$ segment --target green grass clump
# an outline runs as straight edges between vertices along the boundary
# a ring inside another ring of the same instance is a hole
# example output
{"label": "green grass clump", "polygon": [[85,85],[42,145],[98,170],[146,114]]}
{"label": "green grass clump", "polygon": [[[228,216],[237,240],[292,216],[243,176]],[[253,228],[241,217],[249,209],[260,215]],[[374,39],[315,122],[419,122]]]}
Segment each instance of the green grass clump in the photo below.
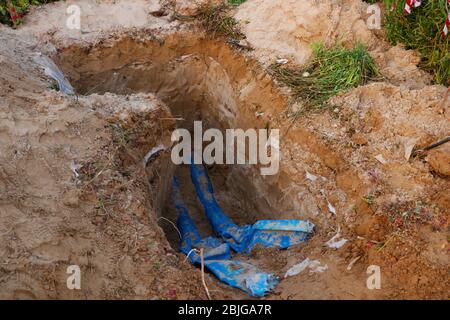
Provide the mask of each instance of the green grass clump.
{"label": "green grass clump", "polygon": [[247,1],[245,0],[230,0],[228,1],[231,5],[236,6],[237,6]]}
{"label": "green grass clump", "polygon": [[390,6],[397,0],[362,0],[365,2],[372,4],[378,3],[382,3],[387,7],[385,8],[390,8]]}
{"label": "green grass clump", "polygon": [[214,36],[219,36],[217,35],[228,37],[235,40],[240,40],[246,38],[239,28],[238,22],[231,16],[228,14],[230,7],[224,4],[217,6],[205,5],[199,8],[199,12],[196,16],[197,19],[200,20],[205,29],[209,32]]}
{"label": "green grass clump", "polygon": [[318,110],[325,108],[330,97],[340,92],[349,90],[380,76],[377,66],[364,45],[360,44],[356,44],[352,49],[346,49],[339,45],[327,48],[323,45],[319,44],[313,47],[314,51],[312,59],[306,66],[301,69],[295,69],[277,64],[272,65],[270,69],[277,80],[291,89],[295,98],[304,102],[304,111]]}
{"label": "green grass clump", "polygon": [[420,53],[421,57],[420,67],[425,70],[433,74],[436,83],[446,85],[450,85],[450,36],[442,37],[441,33],[446,20],[448,9],[446,3],[448,2],[443,0],[435,1],[424,1],[420,7],[413,9],[411,14],[404,14],[403,9],[406,0],[399,0],[395,10],[391,12],[387,10],[384,25],[387,31],[388,40],[393,44],[402,43],[408,49],[415,49]]}

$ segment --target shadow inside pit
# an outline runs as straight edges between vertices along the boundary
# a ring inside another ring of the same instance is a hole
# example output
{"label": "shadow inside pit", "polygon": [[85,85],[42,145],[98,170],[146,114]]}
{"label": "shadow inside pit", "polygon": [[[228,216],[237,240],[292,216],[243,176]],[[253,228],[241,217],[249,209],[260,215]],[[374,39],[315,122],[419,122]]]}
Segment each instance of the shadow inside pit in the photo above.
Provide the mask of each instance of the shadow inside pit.
{"label": "shadow inside pit", "polygon": [[[85,48],[78,46],[67,48],[59,55],[53,58],[69,79],[77,93],[84,95],[111,93],[125,95],[140,93],[153,93],[168,106],[179,127],[187,129],[192,133],[194,121],[202,121],[204,131],[209,128],[216,128],[222,131],[229,128],[235,128],[239,122],[237,115],[239,107],[238,95],[233,88],[233,81],[221,65],[204,51],[208,45],[224,59],[233,61],[234,56],[224,57],[229,50],[224,43],[222,48],[217,48],[215,43],[198,43],[193,39],[194,46],[182,47],[183,40],[179,38],[180,48],[175,48],[169,45],[163,46],[157,41],[140,42],[127,37],[108,45]],[[229,165],[215,165],[208,168],[218,202],[226,213],[238,224],[251,224],[262,218],[270,218],[273,211],[263,197],[258,197],[258,193],[254,185],[242,172],[246,168]],[[196,195],[190,176],[189,167],[185,165],[175,166],[169,163],[162,166],[163,170],[175,173],[179,180],[184,200],[202,236],[212,235],[210,224]],[[174,206],[169,196],[170,190],[162,190],[158,215],[163,218],[158,221],[165,232],[167,238],[174,249],[178,250],[179,236],[175,228],[177,217]],[[171,187],[169,174],[162,172],[157,175],[169,180],[162,184],[168,189]]]}

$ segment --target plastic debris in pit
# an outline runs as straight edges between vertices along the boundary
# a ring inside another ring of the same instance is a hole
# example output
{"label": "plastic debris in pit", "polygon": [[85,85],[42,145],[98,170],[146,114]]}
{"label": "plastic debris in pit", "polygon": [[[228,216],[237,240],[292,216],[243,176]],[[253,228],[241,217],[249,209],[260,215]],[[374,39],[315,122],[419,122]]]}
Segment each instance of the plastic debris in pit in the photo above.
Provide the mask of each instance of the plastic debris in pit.
{"label": "plastic debris in pit", "polygon": [[45,74],[53,79],[58,83],[58,87],[60,91],[66,94],[71,95],[76,94],[73,88],[69,82],[64,75],[56,65],[50,58],[45,55],[38,53],[34,58],[35,62],[39,64],[44,70]]}
{"label": "plastic debris in pit", "polygon": [[305,241],[314,230],[314,224],[308,221],[298,220],[261,220],[252,225],[248,225],[238,226],[225,214],[218,204],[215,198],[213,188],[205,167],[202,165],[191,164],[191,177],[197,193],[197,195],[204,208],[206,215],[210,221],[214,232],[221,236],[223,240],[230,244],[231,248],[238,253],[244,252],[249,253],[254,246],[259,244],[265,247],[285,249]]}
{"label": "plastic debris in pit", "polygon": [[177,222],[177,226],[181,234],[181,241],[180,250],[187,255],[192,264],[201,264],[201,258],[196,249],[204,248],[204,266],[213,273],[218,279],[227,284],[245,291],[252,296],[261,297],[267,292],[273,289],[279,283],[279,278],[272,274],[263,272],[251,264],[236,260],[231,260],[231,254],[229,245],[214,237],[209,237],[202,239],[182,199],[178,183],[175,177],[173,179],[173,186],[172,197],[179,215]]}
{"label": "plastic debris in pit", "polygon": [[294,220],[261,220],[252,225],[238,226],[222,211],[215,198],[211,182],[204,166],[191,164],[191,176],[197,195],[205,210],[206,215],[214,229],[212,230],[222,238],[209,237],[202,239],[182,199],[177,179],[174,176],[172,196],[177,211],[179,215],[177,224],[181,234],[181,241],[180,250],[185,253],[193,264],[201,264],[201,258],[196,249],[204,248],[204,265],[217,277],[226,284],[243,290],[253,296],[262,297],[279,283],[279,278],[272,274],[261,271],[256,267],[248,263],[237,260],[232,260],[231,250],[239,253],[243,252],[249,253],[254,246],[259,244],[265,247],[274,247],[285,249],[305,241],[314,230],[314,224],[308,221]]}

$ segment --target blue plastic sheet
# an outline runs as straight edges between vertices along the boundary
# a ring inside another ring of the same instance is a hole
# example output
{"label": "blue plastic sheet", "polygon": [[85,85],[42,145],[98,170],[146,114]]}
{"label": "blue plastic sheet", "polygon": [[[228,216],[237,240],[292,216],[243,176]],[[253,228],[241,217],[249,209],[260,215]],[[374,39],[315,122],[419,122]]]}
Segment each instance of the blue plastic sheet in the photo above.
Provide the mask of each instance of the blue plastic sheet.
{"label": "blue plastic sheet", "polygon": [[255,297],[263,297],[268,292],[274,289],[279,282],[279,278],[272,274],[260,271],[258,268],[248,263],[237,260],[205,260],[205,267],[209,269],[219,280],[229,285],[240,289]]}
{"label": "blue plastic sheet", "polygon": [[237,226],[221,209],[215,198],[213,188],[205,167],[202,165],[191,164],[191,177],[197,193],[198,197],[204,208],[206,215],[210,221],[214,232],[221,236],[223,240],[230,244],[231,248],[238,253],[243,252],[250,253],[251,249],[256,245],[261,245],[265,247],[275,247],[285,249],[305,241],[314,230],[314,224],[308,221],[294,220],[261,220],[252,225]]}
{"label": "blue plastic sheet", "polygon": [[198,197],[212,226],[215,233],[219,235],[221,239],[213,237],[202,238],[197,229],[182,199],[179,183],[174,176],[173,181],[172,197],[178,214],[177,226],[181,234],[180,250],[185,253],[193,264],[201,264],[201,258],[197,249],[204,248],[204,266],[224,283],[243,290],[256,297],[262,297],[279,283],[279,278],[272,274],[261,271],[255,266],[245,262],[232,259],[230,247],[233,251],[240,253],[244,252],[249,253],[255,245],[259,245],[284,249],[307,240],[308,236],[314,231],[314,224],[308,221],[294,220],[261,220],[252,225],[238,226],[223,212],[215,198],[211,182],[205,168],[201,165],[191,164],[191,177]]}
{"label": "blue plastic sheet", "polygon": [[209,237],[202,239],[182,199],[177,179],[174,176],[172,186],[172,199],[175,205],[177,213],[178,213],[177,226],[181,234],[180,251],[188,255],[192,263],[200,263],[200,256],[192,249],[197,249],[204,248],[204,259],[226,259],[230,258],[230,250],[229,245],[214,237]]}
{"label": "blue plastic sheet", "polygon": [[172,196],[178,215],[177,225],[181,235],[181,239],[180,250],[187,255],[190,261],[194,264],[201,264],[201,258],[197,249],[204,248],[204,266],[213,273],[218,279],[227,284],[245,291],[251,295],[257,297],[261,297],[274,288],[279,281],[275,275],[263,272],[256,267],[248,263],[236,260],[230,260],[231,257],[229,245],[214,237],[209,237],[202,239],[187,209],[182,200],[178,182],[174,176]]}

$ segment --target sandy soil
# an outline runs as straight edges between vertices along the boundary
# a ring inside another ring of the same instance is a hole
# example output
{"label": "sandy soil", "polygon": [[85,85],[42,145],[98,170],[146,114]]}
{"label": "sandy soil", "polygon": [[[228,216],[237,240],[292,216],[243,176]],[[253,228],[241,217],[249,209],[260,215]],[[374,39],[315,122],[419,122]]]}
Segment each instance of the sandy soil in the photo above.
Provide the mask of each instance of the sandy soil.
{"label": "sandy soil", "polygon": [[[254,51],[240,51],[226,43],[226,39],[212,39],[194,22],[173,20],[173,13],[193,14],[197,7],[187,1],[103,1],[96,3],[82,0],[82,31],[65,28],[66,7],[74,0],[34,8],[17,31],[0,26],[0,95],[0,283],[0,298],[149,299],[206,298],[200,279],[200,271],[188,264],[176,248],[177,232],[167,220],[176,220],[168,195],[170,178],[174,172],[185,186],[184,196],[203,234],[211,231],[193,194],[186,168],[174,168],[166,152],[145,167],[142,159],[155,145],[170,145],[170,132],[176,126],[190,128],[193,120],[202,120],[210,128],[282,128],[282,160],[279,175],[262,178],[257,167],[243,166],[209,168],[220,203],[239,223],[250,223],[262,218],[311,219],[317,226],[317,234],[305,244],[286,251],[257,249],[246,259],[282,277],[291,266],[308,258],[328,267],[323,273],[306,271],[283,280],[268,299],[308,299],[449,298],[449,197],[450,149],[447,144],[416,158],[409,157],[412,147],[424,147],[450,134],[448,89],[430,84],[431,78],[417,67],[419,59],[416,53],[386,44],[382,31],[369,31],[365,25],[366,5],[358,0],[302,1],[248,0],[233,12]],[[288,58],[291,64],[303,64],[311,54],[310,45],[316,41],[352,43],[363,40],[378,63],[386,80],[363,86],[332,98],[333,109],[293,120],[289,116],[295,108],[288,91],[277,84],[264,69],[278,58]],[[78,94],[70,97],[51,89],[52,83],[33,58],[39,53],[50,55],[68,78]],[[247,295],[206,276],[213,298],[247,299]],[[82,267],[82,291],[71,291],[66,288],[66,267],[74,263]],[[367,290],[367,266],[380,265],[382,272],[382,290]],[[339,232],[348,242],[339,249],[330,248],[326,243]]]}

